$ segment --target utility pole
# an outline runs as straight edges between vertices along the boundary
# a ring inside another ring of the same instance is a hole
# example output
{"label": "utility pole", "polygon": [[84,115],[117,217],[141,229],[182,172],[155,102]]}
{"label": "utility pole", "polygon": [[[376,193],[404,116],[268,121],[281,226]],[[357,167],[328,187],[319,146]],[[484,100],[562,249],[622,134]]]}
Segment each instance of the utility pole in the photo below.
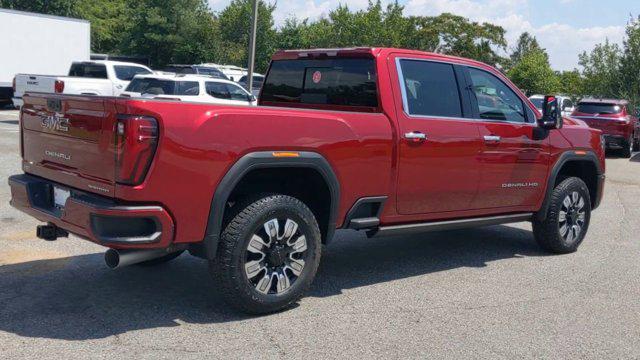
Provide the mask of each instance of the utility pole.
{"label": "utility pole", "polygon": [[251,29],[249,45],[248,54],[248,82],[247,80],[248,87],[248,91],[252,94],[253,84],[253,76],[255,61],[256,41],[257,31],[258,9],[258,0],[253,0],[253,6],[252,25]]}

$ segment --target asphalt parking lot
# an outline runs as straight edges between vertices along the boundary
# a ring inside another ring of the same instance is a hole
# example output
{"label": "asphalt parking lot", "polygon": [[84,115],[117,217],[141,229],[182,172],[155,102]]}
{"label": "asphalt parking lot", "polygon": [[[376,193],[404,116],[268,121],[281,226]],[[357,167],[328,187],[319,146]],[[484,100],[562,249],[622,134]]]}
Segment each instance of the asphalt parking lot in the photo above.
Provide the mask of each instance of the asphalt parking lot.
{"label": "asphalt parking lot", "polygon": [[9,207],[8,176],[19,172],[17,112],[1,111],[0,122],[0,358],[204,358],[401,358],[640,358],[640,153],[630,160],[612,157],[607,160],[607,181],[603,204],[593,215],[588,236],[578,253],[553,257],[539,251],[527,223],[404,237],[393,237],[371,240],[355,232],[338,233],[336,240],[325,251],[312,292],[291,310],[270,316],[250,317],[233,312],[224,305],[203,261],[184,255],[173,262],[156,268],[131,267],[113,271],[105,268],[102,247],[72,237],[49,243],[35,238],[35,221]]}

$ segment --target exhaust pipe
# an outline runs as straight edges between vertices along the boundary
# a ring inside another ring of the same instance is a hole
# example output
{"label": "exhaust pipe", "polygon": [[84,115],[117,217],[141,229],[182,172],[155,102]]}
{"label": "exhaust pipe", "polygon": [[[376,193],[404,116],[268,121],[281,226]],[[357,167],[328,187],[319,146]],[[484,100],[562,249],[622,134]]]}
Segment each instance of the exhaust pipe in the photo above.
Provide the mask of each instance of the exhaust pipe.
{"label": "exhaust pipe", "polygon": [[108,249],[105,254],[105,262],[108,267],[112,269],[116,269],[161,257],[175,252],[168,249],[131,250],[122,250]]}

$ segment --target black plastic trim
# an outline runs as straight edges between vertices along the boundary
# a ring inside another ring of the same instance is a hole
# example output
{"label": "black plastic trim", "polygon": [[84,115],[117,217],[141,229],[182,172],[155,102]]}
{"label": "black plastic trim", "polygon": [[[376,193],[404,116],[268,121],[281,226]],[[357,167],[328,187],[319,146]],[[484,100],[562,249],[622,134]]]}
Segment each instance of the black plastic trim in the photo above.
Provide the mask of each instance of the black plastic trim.
{"label": "black plastic trim", "polygon": [[274,157],[272,151],[263,151],[250,153],[242,157],[229,169],[216,188],[212,201],[204,241],[208,259],[214,259],[216,255],[219,239],[222,229],[223,216],[228,198],[236,186],[246,174],[255,169],[296,167],[301,168],[310,168],[319,172],[324,179],[331,193],[331,201],[328,225],[326,231],[326,243],[330,242],[335,231],[340,197],[340,187],[336,176],[328,161],[320,154],[313,152],[296,152],[300,155],[296,157]]}
{"label": "black plastic trim", "polygon": [[[561,154],[559,158],[554,165],[550,173],[543,203],[540,209],[536,214],[537,220],[543,220],[547,217],[548,205],[553,192],[556,179],[560,171],[565,164],[570,161],[574,161],[591,162],[595,165],[598,177],[597,182],[596,192],[599,192],[601,188],[599,181],[604,181],[604,173],[600,165],[597,155],[592,151],[585,151],[585,154],[577,154],[575,150],[570,150]],[[601,193],[596,193],[595,199],[592,199],[592,209],[595,209],[599,204],[599,200],[601,197]]]}
{"label": "black plastic trim", "polygon": [[[364,197],[357,200],[348,212],[343,223],[343,229],[352,229],[359,230],[374,227],[379,225],[379,221],[380,215],[383,209],[385,203],[387,199],[387,196],[375,196],[371,197]],[[355,214],[357,214],[359,208],[363,205],[374,203],[380,204],[376,214],[370,214],[374,216],[363,218],[355,218]],[[377,219],[378,223],[373,224],[373,219]]]}

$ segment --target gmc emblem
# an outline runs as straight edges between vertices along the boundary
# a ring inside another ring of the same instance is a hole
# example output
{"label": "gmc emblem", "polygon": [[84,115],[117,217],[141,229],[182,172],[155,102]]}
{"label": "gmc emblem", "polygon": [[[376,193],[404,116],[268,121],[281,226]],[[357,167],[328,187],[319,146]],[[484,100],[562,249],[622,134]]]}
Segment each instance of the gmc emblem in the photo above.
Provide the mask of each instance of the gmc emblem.
{"label": "gmc emblem", "polygon": [[62,117],[56,113],[55,115],[51,115],[42,117],[41,126],[45,129],[58,131],[65,132],[69,132],[69,119]]}

